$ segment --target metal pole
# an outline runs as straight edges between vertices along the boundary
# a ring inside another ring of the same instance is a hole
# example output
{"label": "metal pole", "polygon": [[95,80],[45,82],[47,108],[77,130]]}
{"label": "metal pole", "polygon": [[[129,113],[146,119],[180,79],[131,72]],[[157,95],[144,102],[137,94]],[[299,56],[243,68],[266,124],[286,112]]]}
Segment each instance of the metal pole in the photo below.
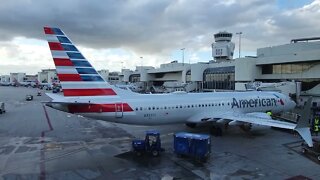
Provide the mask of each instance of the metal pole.
{"label": "metal pole", "polygon": [[140,57],[141,62],[141,66],[142,68],[143,57]]}
{"label": "metal pole", "polygon": [[185,48],[180,49],[182,50],[182,62],[184,66],[184,52]]}
{"label": "metal pole", "polygon": [[241,56],[241,38],[242,32],[238,32],[235,34],[239,35],[239,59]]}

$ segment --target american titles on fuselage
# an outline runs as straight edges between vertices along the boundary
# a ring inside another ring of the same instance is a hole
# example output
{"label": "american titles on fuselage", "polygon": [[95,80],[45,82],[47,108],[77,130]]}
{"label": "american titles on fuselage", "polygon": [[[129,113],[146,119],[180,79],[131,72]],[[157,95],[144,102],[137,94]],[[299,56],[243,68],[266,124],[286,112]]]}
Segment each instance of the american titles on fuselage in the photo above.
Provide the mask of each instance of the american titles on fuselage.
{"label": "american titles on fuselage", "polygon": [[235,108],[233,107],[240,108],[257,107],[262,107],[277,106],[277,100],[274,98],[264,98],[246,99],[241,99],[237,100],[236,98],[233,98],[232,107],[230,108]]}

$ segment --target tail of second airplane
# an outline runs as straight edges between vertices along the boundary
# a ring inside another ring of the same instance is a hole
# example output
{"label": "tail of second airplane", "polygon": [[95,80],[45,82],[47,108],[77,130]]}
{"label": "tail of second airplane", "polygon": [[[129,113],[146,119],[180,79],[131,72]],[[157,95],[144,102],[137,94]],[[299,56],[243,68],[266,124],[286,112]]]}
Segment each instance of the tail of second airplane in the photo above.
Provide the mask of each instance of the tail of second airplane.
{"label": "tail of second airplane", "polygon": [[108,84],[92,66],[89,62],[80,52],[73,44],[70,40],[64,33],[61,29],[57,28],[49,27],[44,27],[44,31],[50,48],[54,63],[56,67],[57,74],[61,84],[63,90],[64,96],[114,96],[118,94],[116,92],[110,84]]}

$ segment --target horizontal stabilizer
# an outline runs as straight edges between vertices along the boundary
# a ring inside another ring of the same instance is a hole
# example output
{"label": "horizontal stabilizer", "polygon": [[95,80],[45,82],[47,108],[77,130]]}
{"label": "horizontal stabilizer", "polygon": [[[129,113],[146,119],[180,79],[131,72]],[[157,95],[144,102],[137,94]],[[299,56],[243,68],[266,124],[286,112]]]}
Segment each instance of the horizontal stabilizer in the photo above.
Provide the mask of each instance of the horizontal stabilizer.
{"label": "horizontal stabilizer", "polygon": [[300,119],[299,117],[296,127],[293,129],[298,132],[308,145],[310,147],[314,146],[313,145],[312,138],[309,125],[309,120],[311,112],[311,108],[312,98],[310,97],[306,103],[301,114],[300,115]]}

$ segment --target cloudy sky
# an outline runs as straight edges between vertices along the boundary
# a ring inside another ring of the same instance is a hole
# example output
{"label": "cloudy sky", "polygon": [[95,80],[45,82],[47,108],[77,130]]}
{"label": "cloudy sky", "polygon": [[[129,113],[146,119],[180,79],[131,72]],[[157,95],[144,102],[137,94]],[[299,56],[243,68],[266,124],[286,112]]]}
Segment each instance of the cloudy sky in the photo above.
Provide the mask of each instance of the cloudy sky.
{"label": "cloudy sky", "polygon": [[[294,38],[320,36],[320,0],[245,0],[241,1],[231,0],[109,0],[43,0],[39,1],[33,0],[11,0],[9,1],[1,1],[0,10],[0,75],[7,74],[11,72],[25,72],[29,74],[35,74],[43,68],[54,68],[49,49],[43,33],[43,26],[51,26],[60,27],[78,47],[86,58],[98,69],[108,69],[112,71],[120,71],[121,67],[133,69],[141,64],[155,66],[175,60],[181,61],[181,48],[185,48],[185,62],[205,62],[211,60],[211,45],[214,33],[225,30],[232,33],[243,32],[242,41],[242,55],[255,55],[257,48],[288,43]],[[236,44],[235,57],[238,57],[238,37],[234,36],[233,40]]]}

